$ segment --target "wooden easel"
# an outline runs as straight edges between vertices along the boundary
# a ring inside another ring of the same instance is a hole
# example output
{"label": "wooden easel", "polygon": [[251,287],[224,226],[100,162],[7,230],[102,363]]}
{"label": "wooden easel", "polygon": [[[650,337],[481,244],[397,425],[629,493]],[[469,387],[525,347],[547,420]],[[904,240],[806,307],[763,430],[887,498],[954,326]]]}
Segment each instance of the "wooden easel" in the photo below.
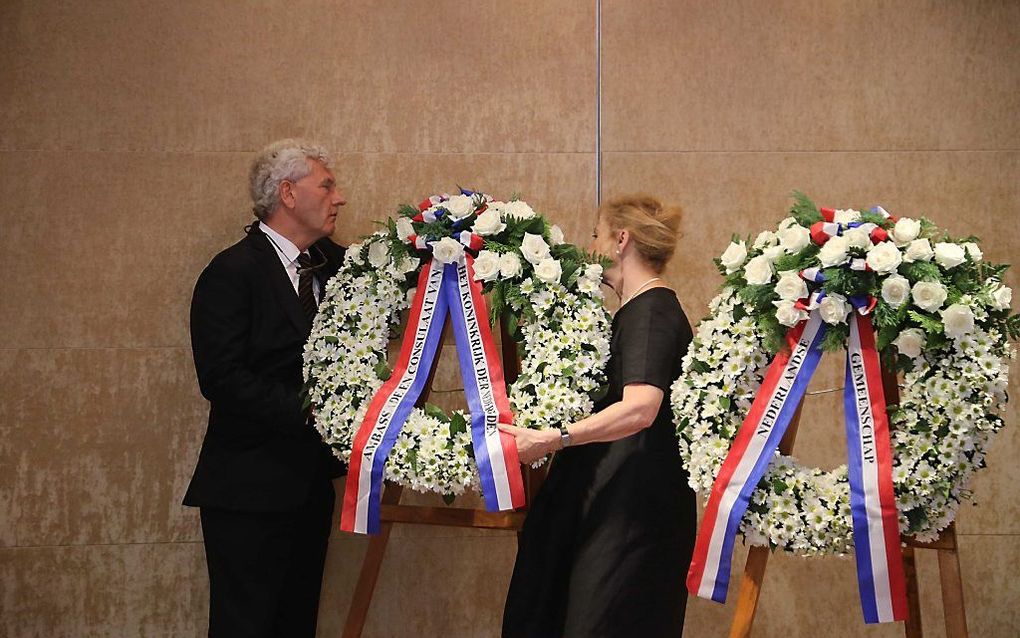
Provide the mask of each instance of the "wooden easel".
{"label": "wooden easel", "polygon": [[[919,638],[923,636],[914,549],[935,549],[938,553],[938,558],[947,638],[967,638],[969,634],[967,629],[955,524],[951,524],[936,540],[930,543],[920,543],[908,538],[902,538],[905,545],[902,549],[909,613],[904,629],[906,638]],[[730,629],[730,638],[750,638],[770,549],[764,546],[752,546],[749,550],[742,579],[734,617]],[[888,404],[896,404],[900,400],[896,374],[883,366],[882,377],[884,395]],[[785,456],[791,453],[796,436],[803,404],[803,399],[778,447]]]}
{"label": "wooden easel", "polygon": [[[344,638],[359,638],[363,630],[393,523],[403,523],[521,531],[525,511],[499,512],[462,508],[403,505],[399,504],[403,487],[387,483],[383,494],[380,512],[380,533],[369,540],[343,632]],[[517,345],[508,334],[505,317],[500,321],[501,353],[505,381],[508,387],[520,374],[520,363],[517,352]],[[545,468],[538,469],[522,468],[527,505],[531,503],[545,475]],[[426,386],[417,403],[420,408],[428,399],[440,357],[438,355],[432,365]],[[447,341],[451,326],[448,318],[439,344],[439,353]]]}

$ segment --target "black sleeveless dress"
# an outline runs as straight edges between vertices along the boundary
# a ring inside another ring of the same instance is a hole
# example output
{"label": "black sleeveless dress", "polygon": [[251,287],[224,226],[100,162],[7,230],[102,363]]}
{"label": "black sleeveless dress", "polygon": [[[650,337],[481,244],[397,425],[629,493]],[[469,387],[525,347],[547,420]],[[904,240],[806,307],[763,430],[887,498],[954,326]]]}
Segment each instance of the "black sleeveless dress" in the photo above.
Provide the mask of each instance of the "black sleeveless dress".
{"label": "black sleeveless dress", "polygon": [[664,399],[653,425],[621,440],[570,447],[556,454],[547,477],[528,514],[521,536],[503,619],[503,638],[659,637],[681,635],[687,595],[685,581],[695,541],[696,503],[681,462],[669,400],[670,386],[680,375],[681,359],[693,337],[690,326],[672,290],[655,287],[635,297],[617,312],[612,325],[611,355],[608,366],[609,393],[596,407],[598,411],[621,399],[625,384],[648,383],[664,390]]}

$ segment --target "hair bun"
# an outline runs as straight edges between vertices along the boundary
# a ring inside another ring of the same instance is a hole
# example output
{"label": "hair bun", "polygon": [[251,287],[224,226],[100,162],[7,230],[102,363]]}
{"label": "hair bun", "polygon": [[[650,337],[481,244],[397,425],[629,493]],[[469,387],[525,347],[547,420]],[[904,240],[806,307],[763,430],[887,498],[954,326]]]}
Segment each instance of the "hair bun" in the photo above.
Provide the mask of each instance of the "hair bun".
{"label": "hair bun", "polygon": [[645,194],[636,194],[614,198],[602,204],[599,215],[604,215],[611,228],[615,230],[628,230],[639,253],[660,273],[674,253],[679,236],[679,228],[684,213],[678,205],[664,205],[655,197]]}

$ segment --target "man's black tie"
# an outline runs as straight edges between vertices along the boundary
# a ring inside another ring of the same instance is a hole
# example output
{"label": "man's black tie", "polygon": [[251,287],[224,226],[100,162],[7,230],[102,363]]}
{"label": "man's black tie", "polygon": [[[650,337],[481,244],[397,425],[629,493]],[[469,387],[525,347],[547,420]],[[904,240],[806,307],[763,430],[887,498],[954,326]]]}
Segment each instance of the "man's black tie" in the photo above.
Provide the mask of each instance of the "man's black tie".
{"label": "man's black tie", "polygon": [[306,253],[301,253],[297,258],[299,266],[298,272],[299,276],[298,289],[298,295],[302,306],[309,320],[313,320],[317,311],[317,304],[313,290],[313,272],[309,269],[312,265],[312,258]]}

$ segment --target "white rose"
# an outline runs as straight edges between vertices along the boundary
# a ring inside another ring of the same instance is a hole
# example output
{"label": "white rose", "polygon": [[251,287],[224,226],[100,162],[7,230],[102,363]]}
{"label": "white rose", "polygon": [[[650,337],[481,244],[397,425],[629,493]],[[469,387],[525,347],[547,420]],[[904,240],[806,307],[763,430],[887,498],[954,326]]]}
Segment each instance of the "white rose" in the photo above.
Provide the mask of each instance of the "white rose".
{"label": "white rose", "polygon": [[791,216],[784,219],[779,223],[778,230],[781,231],[787,228],[796,225],[800,225],[794,217]]}
{"label": "white rose", "polygon": [[919,357],[926,342],[925,334],[923,330],[916,328],[910,328],[900,332],[896,340],[892,342],[897,348],[900,353],[913,359]]}
{"label": "white rose", "polygon": [[535,216],[534,210],[526,203],[522,201],[511,201],[513,202],[508,202],[503,205],[503,211],[506,216],[513,217],[519,219],[529,219]]}
{"label": "white rose", "polygon": [[388,247],[385,242],[374,242],[369,245],[368,256],[369,263],[376,268],[381,268],[387,264],[389,259]]}
{"label": "white rose", "polygon": [[498,211],[491,208],[488,208],[476,218],[472,227],[472,231],[476,234],[482,236],[487,236],[494,235],[502,231],[506,228],[506,224],[502,222]]}
{"label": "white rose", "polygon": [[819,313],[824,322],[831,324],[845,323],[846,317],[850,310],[850,306],[846,301],[845,297],[837,294],[827,294],[821,301],[819,305]]}
{"label": "white rose", "polygon": [[414,287],[407,290],[406,299],[407,303],[412,303],[417,292],[417,288]]}
{"label": "white rose", "polygon": [[797,272],[787,272],[780,277],[775,289],[781,300],[797,300],[808,296],[808,289],[805,281],[801,278]]}
{"label": "white rose", "polygon": [[968,242],[963,245],[968,255],[972,261],[977,262],[983,260],[983,253],[977,244],[973,242]]}
{"label": "white rose", "polygon": [[793,301],[782,300],[772,302],[777,308],[776,317],[780,324],[788,327],[792,327],[796,325],[801,321],[807,319],[808,313],[803,310],[795,308]]}
{"label": "white rose", "polygon": [[873,246],[867,253],[866,262],[873,271],[880,273],[887,273],[894,272],[901,262],[902,258],[900,251],[893,242],[885,241]]}
{"label": "white rose", "polygon": [[747,257],[747,251],[744,241],[738,242],[731,242],[724,253],[721,255],[720,260],[722,264],[726,269],[728,275],[738,270],[744,263]]}
{"label": "white rose", "polygon": [[358,243],[354,243],[348,246],[345,254],[344,261],[345,264],[361,264],[361,254],[363,246],[363,243],[359,242]]}
{"label": "white rose", "polygon": [[897,274],[889,277],[883,282],[881,294],[884,301],[893,307],[898,307],[907,301],[910,294],[910,285],[908,280],[902,276]]}
{"label": "white rose", "polygon": [[834,222],[842,224],[847,224],[854,221],[858,221],[860,218],[860,212],[852,209],[847,209],[843,210],[834,210]]}
{"label": "white rose", "polygon": [[900,218],[895,224],[890,234],[892,238],[898,246],[904,246],[916,240],[920,232],[920,223],[914,219],[906,218]]}
{"label": "white rose", "polygon": [[967,305],[961,304],[954,304],[941,311],[945,334],[949,337],[954,338],[959,338],[973,331],[974,329],[974,315],[971,309]]}
{"label": "white rose", "polygon": [[911,292],[914,304],[923,310],[928,311],[934,311],[940,308],[944,302],[947,296],[947,290],[943,284],[936,282],[919,282],[913,285]]}
{"label": "white rose", "polygon": [[821,248],[818,254],[818,257],[823,267],[828,267],[840,265],[844,263],[848,260],[847,250],[849,246],[847,239],[842,236],[836,236],[830,238]]}
{"label": "white rose", "polygon": [[995,310],[1006,310],[1010,308],[1012,296],[1012,289],[1006,286],[1001,286],[992,292],[992,305]]}
{"label": "white rose", "polygon": [[964,248],[954,243],[944,242],[935,243],[934,250],[935,261],[944,268],[948,269],[953,268],[964,262],[965,258],[965,253]]}
{"label": "white rose", "polygon": [[451,219],[456,220],[465,218],[474,212],[475,208],[473,198],[463,194],[451,196],[447,201],[440,203],[439,207],[445,208],[449,213]]}
{"label": "white rose", "polygon": [[562,274],[562,268],[560,263],[557,259],[548,258],[536,264],[534,268],[535,276],[542,281],[549,283],[558,282]]}
{"label": "white rose", "polygon": [[535,265],[550,257],[550,248],[541,235],[525,233],[520,250],[523,255],[531,264]]}
{"label": "white rose", "polygon": [[407,241],[408,238],[415,233],[411,218],[401,216],[397,219],[395,224],[398,238],[402,241]]}
{"label": "white rose", "polygon": [[869,249],[872,244],[869,231],[861,227],[857,227],[849,230],[844,234],[850,247],[865,250]]}
{"label": "white rose", "polygon": [[933,258],[934,253],[928,239],[914,239],[908,246],[903,260],[908,263],[918,261],[929,261]]}
{"label": "white rose", "polygon": [[512,278],[520,276],[523,271],[523,266],[519,257],[514,253],[505,253],[500,256],[499,268],[500,266],[500,274],[505,278]]}
{"label": "white rose", "polygon": [[474,276],[475,280],[492,281],[496,279],[500,273],[500,254],[487,250],[481,250],[478,255],[473,264]]}
{"label": "white rose", "polygon": [[433,245],[433,257],[443,263],[453,263],[458,261],[464,256],[464,247],[460,242],[450,237],[444,237]]}
{"label": "white rose", "polygon": [[779,258],[783,256],[785,251],[783,247],[779,245],[765,248],[762,254],[770,263],[772,263]]}
{"label": "white rose", "polygon": [[748,284],[753,285],[763,285],[772,281],[773,277],[773,269],[770,260],[764,255],[760,255],[749,260],[744,270],[744,275]]}
{"label": "white rose", "polygon": [[397,265],[398,271],[402,273],[407,273],[416,269],[419,263],[419,259],[415,257],[403,257]]}
{"label": "white rose", "polygon": [[776,245],[775,244],[778,240],[776,233],[766,230],[765,230],[759,233],[752,245],[753,249],[762,249],[768,246]]}
{"label": "white rose", "polygon": [[563,230],[557,225],[552,225],[549,230],[549,236],[552,247],[564,243],[565,240]]}

